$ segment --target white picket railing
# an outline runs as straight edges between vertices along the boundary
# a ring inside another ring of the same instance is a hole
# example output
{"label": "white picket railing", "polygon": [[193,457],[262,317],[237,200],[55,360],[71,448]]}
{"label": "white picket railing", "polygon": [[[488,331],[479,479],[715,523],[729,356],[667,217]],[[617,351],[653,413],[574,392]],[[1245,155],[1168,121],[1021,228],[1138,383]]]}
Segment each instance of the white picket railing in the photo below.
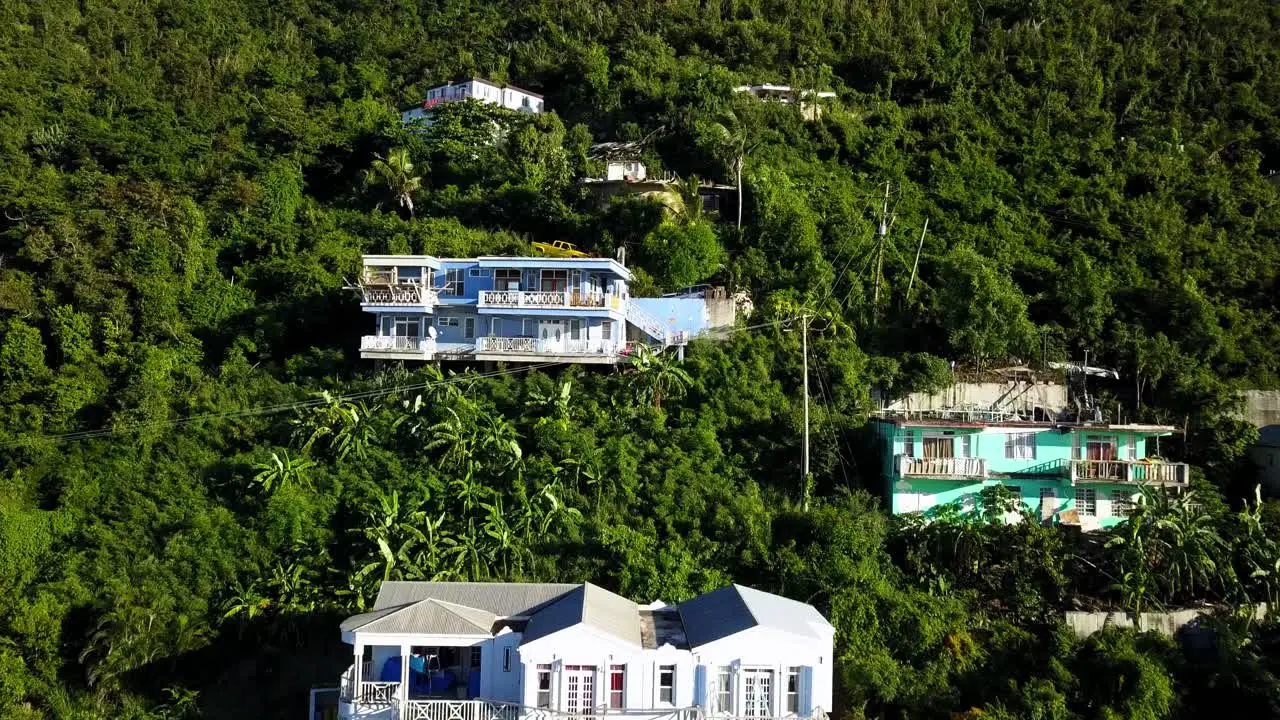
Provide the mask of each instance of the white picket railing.
{"label": "white picket railing", "polygon": [[438,292],[434,289],[415,283],[402,283],[398,284],[378,284],[374,285],[366,284],[359,286],[362,294],[362,304],[366,305],[389,306],[422,306],[435,305],[438,299]]}
{"label": "white picket railing", "polygon": [[407,336],[362,336],[360,349],[362,351],[417,352],[429,353],[434,352],[435,340],[429,337]]}
{"label": "white picket railing", "polygon": [[632,710],[621,710],[601,708],[580,713],[570,713],[543,708],[526,707],[518,704],[478,700],[460,700],[424,699],[407,701],[402,720],[702,720],[705,716],[700,708]]}
{"label": "white picket railing", "polygon": [[556,308],[561,307],[584,308],[618,307],[618,296],[597,292],[584,292],[580,290],[564,291],[529,291],[507,290],[489,290],[480,292],[478,298],[478,308]]}
{"label": "white picket railing", "polygon": [[903,477],[920,477],[963,478],[986,477],[987,473],[986,459],[980,458],[916,458],[903,455],[898,455],[899,476]]}
{"label": "white picket railing", "polygon": [[559,340],[536,338],[525,338],[487,336],[477,338],[476,353],[519,353],[556,355],[575,354],[602,354],[608,351],[604,341],[596,340],[563,338]]}

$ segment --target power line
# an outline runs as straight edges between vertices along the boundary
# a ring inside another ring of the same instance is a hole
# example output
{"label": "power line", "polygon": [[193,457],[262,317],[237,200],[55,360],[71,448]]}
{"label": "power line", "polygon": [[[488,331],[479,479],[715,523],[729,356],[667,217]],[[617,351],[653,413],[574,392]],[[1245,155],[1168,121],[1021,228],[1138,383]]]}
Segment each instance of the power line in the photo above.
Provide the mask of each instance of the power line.
{"label": "power line", "polygon": [[107,437],[137,430],[180,426],[210,420],[226,420],[285,412],[326,404],[332,401],[349,401],[458,383],[465,381],[497,377],[563,364],[558,362],[548,362],[484,373],[470,374],[460,374],[448,379],[381,388],[340,395],[334,395],[289,403],[218,413],[210,413],[156,421],[131,423],[123,425],[51,435],[29,437],[0,444],[0,448],[15,447],[33,442],[62,442]]}

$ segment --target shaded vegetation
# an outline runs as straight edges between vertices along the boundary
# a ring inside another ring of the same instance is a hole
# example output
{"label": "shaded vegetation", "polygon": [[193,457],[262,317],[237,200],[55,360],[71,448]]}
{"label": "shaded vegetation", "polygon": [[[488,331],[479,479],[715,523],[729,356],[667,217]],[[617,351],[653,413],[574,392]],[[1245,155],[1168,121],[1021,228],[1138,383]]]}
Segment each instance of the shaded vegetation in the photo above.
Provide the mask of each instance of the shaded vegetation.
{"label": "shaded vegetation", "polygon": [[[331,684],[346,662],[335,619],[363,606],[382,578],[593,580],[643,600],[680,600],[734,579],[816,602],[837,624],[840,717],[1195,718],[1229,706],[1262,718],[1280,707],[1275,629],[1226,615],[1210,648],[1112,630],[1079,642],[1059,624],[1061,610],[1079,605],[1156,609],[1197,601],[1276,602],[1280,570],[1275,508],[1253,499],[1246,451],[1254,432],[1235,417],[1237,389],[1280,384],[1280,194],[1280,10],[1269,2],[729,2],[724,0],[338,3],[327,0],[119,3],[5,2],[0,33],[0,680],[0,716],[19,718],[298,717],[311,683]],[[978,366],[1078,358],[1085,351],[1126,378],[1106,391],[1134,419],[1185,424],[1189,432],[1163,449],[1201,469],[1194,503],[1153,497],[1116,531],[1079,539],[1033,524],[994,523],[1001,507],[968,520],[947,512],[931,525],[885,518],[872,497],[880,487],[859,436],[874,381],[900,391],[944,386],[952,359]],[[550,367],[457,375],[432,367],[374,369],[354,352],[371,322],[344,287],[364,253],[496,254],[555,239],[635,259],[638,292],[712,281],[750,292],[760,313],[722,344],[694,344],[683,363],[651,356],[617,374]],[[638,197],[600,205],[579,183],[592,141],[647,139],[649,169],[741,186],[741,219]],[[443,80],[474,72],[544,93],[552,113],[523,117],[471,103],[446,106],[425,133],[401,129],[398,114]],[[801,340],[791,319],[805,311],[821,319],[811,337],[813,503],[800,511]],[[796,105],[760,104],[731,88],[770,80],[839,93],[818,121],[805,121]],[[886,182],[894,220],[886,242],[875,241]]]}

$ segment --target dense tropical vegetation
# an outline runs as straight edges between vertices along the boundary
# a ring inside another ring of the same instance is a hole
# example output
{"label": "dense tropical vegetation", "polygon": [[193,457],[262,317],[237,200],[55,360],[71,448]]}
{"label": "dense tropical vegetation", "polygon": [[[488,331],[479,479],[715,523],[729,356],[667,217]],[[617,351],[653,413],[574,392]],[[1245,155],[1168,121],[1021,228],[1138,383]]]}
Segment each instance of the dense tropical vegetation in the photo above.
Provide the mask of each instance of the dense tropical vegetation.
{"label": "dense tropical vegetation", "polygon": [[[1280,385],[1280,6],[1263,0],[1192,2],[1021,1],[849,2],[535,0],[26,2],[6,1],[0,34],[0,716],[11,718],[299,717],[312,683],[331,684],[346,662],[335,622],[368,602],[382,578],[593,580],[639,599],[679,600],[733,579],[815,601],[837,624],[841,718],[1195,718],[1228,707],[1248,718],[1280,715],[1279,633],[1245,613],[1223,613],[1208,645],[1113,630],[1079,641],[1060,624],[1065,608],[1165,609],[1208,600],[1232,607],[1279,599],[1280,561],[1275,506],[1255,497],[1245,451],[1256,435],[1236,417],[1238,389]],[[947,383],[952,359],[970,367],[1079,358],[1083,353],[1122,372],[1103,399],[1129,417],[1186,426],[1167,451],[1198,467],[1195,495],[1174,500],[1153,495],[1117,530],[1081,538],[1032,523],[1000,524],[1009,500],[993,492],[973,518],[945,511],[931,524],[885,517],[863,426],[873,382],[900,392]],[[758,312],[723,343],[695,343],[683,362],[646,353],[623,373],[535,368],[372,367],[354,352],[370,321],[344,286],[365,252],[504,253],[558,239],[604,255],[625,247],[643,293],[711,280],[750,292]],[[593,141],[645,139],[649,167],[741,186],[741,212],[703,213],[686,187],[680,203],[622,197],[601,208],[579,184]],[[520,117],[470,103],[445,107],[427,133],[402,130],[398,113],[443,80],[473,72],[545,93],[551,113]],[[755,103],[732,87],[769,80],[838,92],[817,122],[792,106]],[[813,483],[800,483],[800,314],[812,314]]]}

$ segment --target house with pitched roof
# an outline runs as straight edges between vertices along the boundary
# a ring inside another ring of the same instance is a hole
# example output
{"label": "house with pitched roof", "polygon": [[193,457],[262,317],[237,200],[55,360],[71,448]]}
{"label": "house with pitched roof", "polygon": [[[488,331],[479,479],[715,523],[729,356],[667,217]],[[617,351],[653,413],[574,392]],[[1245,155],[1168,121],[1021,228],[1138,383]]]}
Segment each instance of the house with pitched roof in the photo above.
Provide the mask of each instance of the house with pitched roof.
{"label": "house with pitched roof", "polygon": [[729,586],[674,605],[657,601],[644,606],[592,584],[425,582],[384,582],[372,610],[349,618],[341,624],[342,639],[353,647],[353,662],[340,679],[338,717],[348,720],[565,720],[587,716],[617,716],[631,720],[700,720],[705,717],[740,718],[822,718],[831,709],[833,626],[811,605],[739,585]]}

